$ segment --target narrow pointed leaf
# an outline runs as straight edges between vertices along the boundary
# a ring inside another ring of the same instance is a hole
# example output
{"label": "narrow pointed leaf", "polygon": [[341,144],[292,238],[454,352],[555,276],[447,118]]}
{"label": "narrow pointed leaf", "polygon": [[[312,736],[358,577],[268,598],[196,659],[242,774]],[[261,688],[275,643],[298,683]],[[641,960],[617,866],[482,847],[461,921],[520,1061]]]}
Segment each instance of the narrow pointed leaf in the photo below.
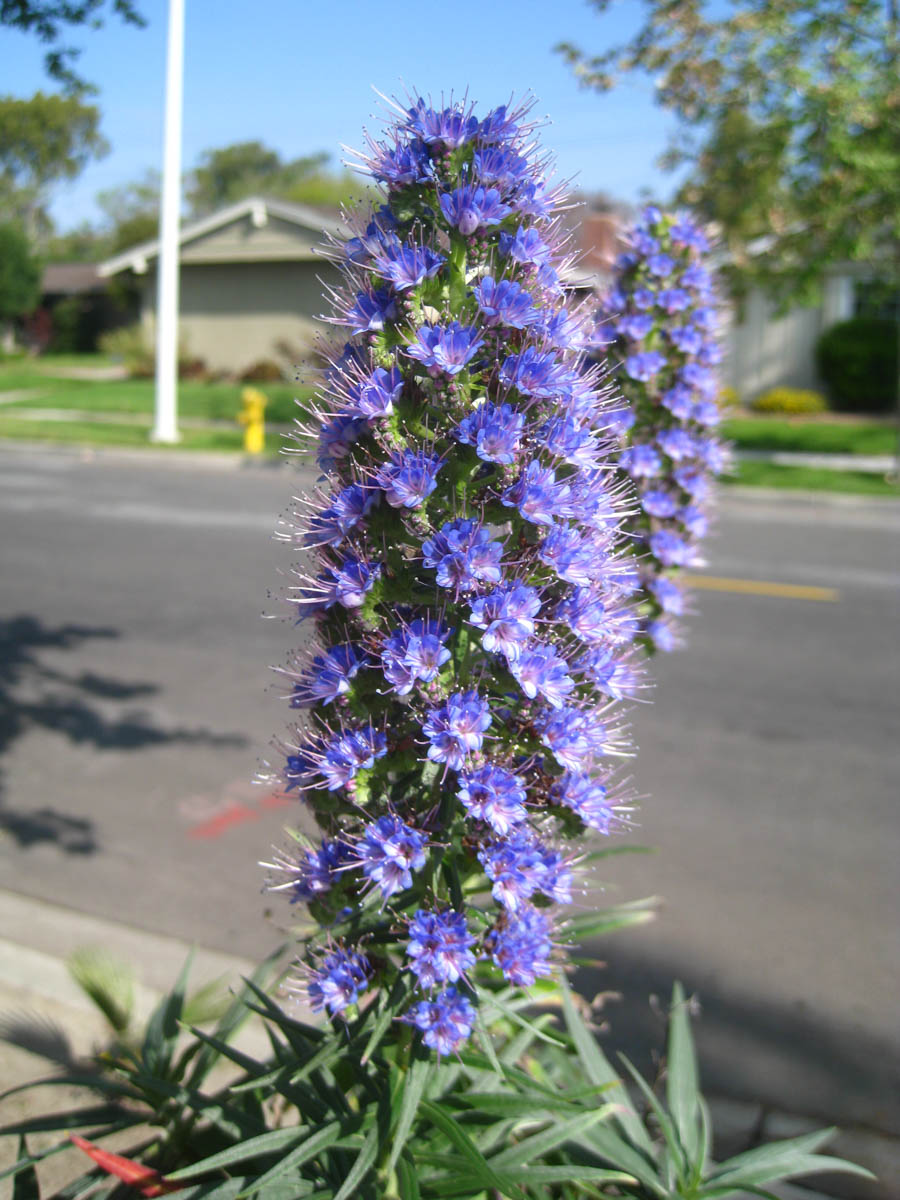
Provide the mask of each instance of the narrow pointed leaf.
{"label": "narrow pointed leaf", "polygon": [[404,1083],[401,1103],[396,1122],[391,1130],[392,1148],[387,1167],[388,1174],[393,1171],[405,1146],[417,1114],[419,1105],[430,1077],[431,1065],[427,1059],[414,1061],[406,1075]]}
{"label": "narrow pointed leaf", "polygon": [[673,991],[668,1033],[666,1095],[668,1108],[688,1160],[691,1164],[702,1169],[703,1163],[699,1160],[705,1153],[701,1132],[702,1118],[700,1113],[698,1073],[688,1011],[682,986],[676,982]]}
{"label": "narrow pointed leaf", "polygon": [[342,1132],[341,1122],[334,1121],[318,1130],[288,1154],[278,1163],[252,1183],[241,1195],[249,1197],[255,1195],[269,1183],[275,1180],[281,1175],[301,1165],[338,1141]]}
{"label": "narrow pointed leaf", "polygon": [[378,1153],[379,1134],[378,1125],[373,1125],[354,1164],[333,1200],[347,1200],[364,1179],[373,1165]]}
{"label": "narrow pointed leaf", "polygon": [[167,1177],[170,1181],[175,1180],[189,1179],[197,1175],[241,1163],[270,1153],[279,1152],[304,1139],[308,1132],[306,1126],[293,1126],[286,1129],[277,1129],[246,1140],[238,1144],[189,1166],[170,1173]]}

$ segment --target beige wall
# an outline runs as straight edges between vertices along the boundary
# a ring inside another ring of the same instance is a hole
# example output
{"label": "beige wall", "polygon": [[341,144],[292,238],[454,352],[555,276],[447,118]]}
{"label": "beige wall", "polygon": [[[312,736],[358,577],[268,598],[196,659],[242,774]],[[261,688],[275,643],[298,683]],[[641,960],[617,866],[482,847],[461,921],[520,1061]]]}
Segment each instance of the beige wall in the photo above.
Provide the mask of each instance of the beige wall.
{"label": "beige wall", "polygon": [[[260,359],[273,359],[289,367],[311,345],[316,329],[321,327],[314,319],[327,308],[321,280],[335,287],[338,281],[337,270],[321,258],[315,262],[257,262],[222,264],[182,263],[179,331],[190,355],[204,359],[211,369],[239,372]],[[156,292],[156,276],[152,271],[147,276],[143,294],[142,322],[149,341],[154,335]],[[287,352],[279,343],[295,348],[295,352]]]}

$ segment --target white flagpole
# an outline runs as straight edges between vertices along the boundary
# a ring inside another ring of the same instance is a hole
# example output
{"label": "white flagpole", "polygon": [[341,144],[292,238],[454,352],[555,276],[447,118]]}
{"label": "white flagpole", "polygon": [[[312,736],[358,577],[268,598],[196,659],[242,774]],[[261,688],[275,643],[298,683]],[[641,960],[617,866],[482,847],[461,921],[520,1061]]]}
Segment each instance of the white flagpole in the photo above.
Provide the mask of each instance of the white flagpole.
{"label": "white flagpole", "polygon": [[176,443],[180,437],[177,427],[177,381],[179,282],[179,258],[184,28],[184,0],[169,0],[162,197],[160,220],[160,252],[158,262],[155,415],[151,437],[154,442]]}

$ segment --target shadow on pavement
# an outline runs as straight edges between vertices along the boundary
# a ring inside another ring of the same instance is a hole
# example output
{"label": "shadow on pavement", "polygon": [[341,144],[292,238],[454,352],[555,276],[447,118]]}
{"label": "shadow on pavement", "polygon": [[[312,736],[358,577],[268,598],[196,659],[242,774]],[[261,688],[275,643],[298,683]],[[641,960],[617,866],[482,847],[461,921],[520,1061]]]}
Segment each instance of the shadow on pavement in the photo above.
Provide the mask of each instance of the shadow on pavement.
{"label": "shadow on pavement", "polygon": [[665,1016],[675,979],[699,1000],[699,1016],[694,1020],[702,1087],[706,1094],[754,1102],[818,1119],[825,1125],[860,1126],[900,1136],[900,1068],[896,1046],[857,1028],[836,1028],[824,1022],[816,1009],[816,996],[799,1006],[772,1003],[765,995],[763,979],[758,993],[736,996],[717,986],[712,973],[686,970],[684,963],[646,958],[624,949],[624,941],[603,946],[609,965],[579,969],[574,980],[577,990],[590,999],[600,993],[620,993],[621,1000],[610,999],[602,1010],[609,1029],[600,1037],[606,1053],[615,1061],[618,1052],[624,1053],[651,1079],[658,1068],[665,1035]]}
{"label": "shadow on pavement", "polygon": [[[73,624],[50,627],[28,614],[0,619],[0,765],[16,740],[38,728],[61,735],[74,744],[87,744],[99,750],[129,751],[155,745],[181,742],[240,747],[249,743],[241,734],[215,734],[203,729],[167,729],[153,723],[146,714],[136,710],[118,711],[119,705],[158,694],[159,686],[153,683],[121,680],[86,672],[68,674],[42,661],[42,653],[76,649],[86,640],[119,638],[117,629]],[[3,798],[3,778],[0,772],[0,828],[24,847],[51,841],[67,854],[87,855],[99,849],[93,822],[48,806],[21,812],[6,808]]]}

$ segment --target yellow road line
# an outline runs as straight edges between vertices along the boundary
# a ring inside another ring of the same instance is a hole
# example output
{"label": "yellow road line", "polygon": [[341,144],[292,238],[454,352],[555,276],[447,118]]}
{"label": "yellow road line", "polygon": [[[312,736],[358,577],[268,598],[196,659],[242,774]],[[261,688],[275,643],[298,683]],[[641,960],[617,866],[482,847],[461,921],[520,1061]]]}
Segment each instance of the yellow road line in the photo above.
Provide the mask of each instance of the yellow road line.
{"label": "yellow road line", "polygon": [[835,602],[839,600],[839,593],[836,589],[774,582],[711,576],[707,575],[689,575],[687,579],[688,586],[705,590],[804,600],[819,602]]}

